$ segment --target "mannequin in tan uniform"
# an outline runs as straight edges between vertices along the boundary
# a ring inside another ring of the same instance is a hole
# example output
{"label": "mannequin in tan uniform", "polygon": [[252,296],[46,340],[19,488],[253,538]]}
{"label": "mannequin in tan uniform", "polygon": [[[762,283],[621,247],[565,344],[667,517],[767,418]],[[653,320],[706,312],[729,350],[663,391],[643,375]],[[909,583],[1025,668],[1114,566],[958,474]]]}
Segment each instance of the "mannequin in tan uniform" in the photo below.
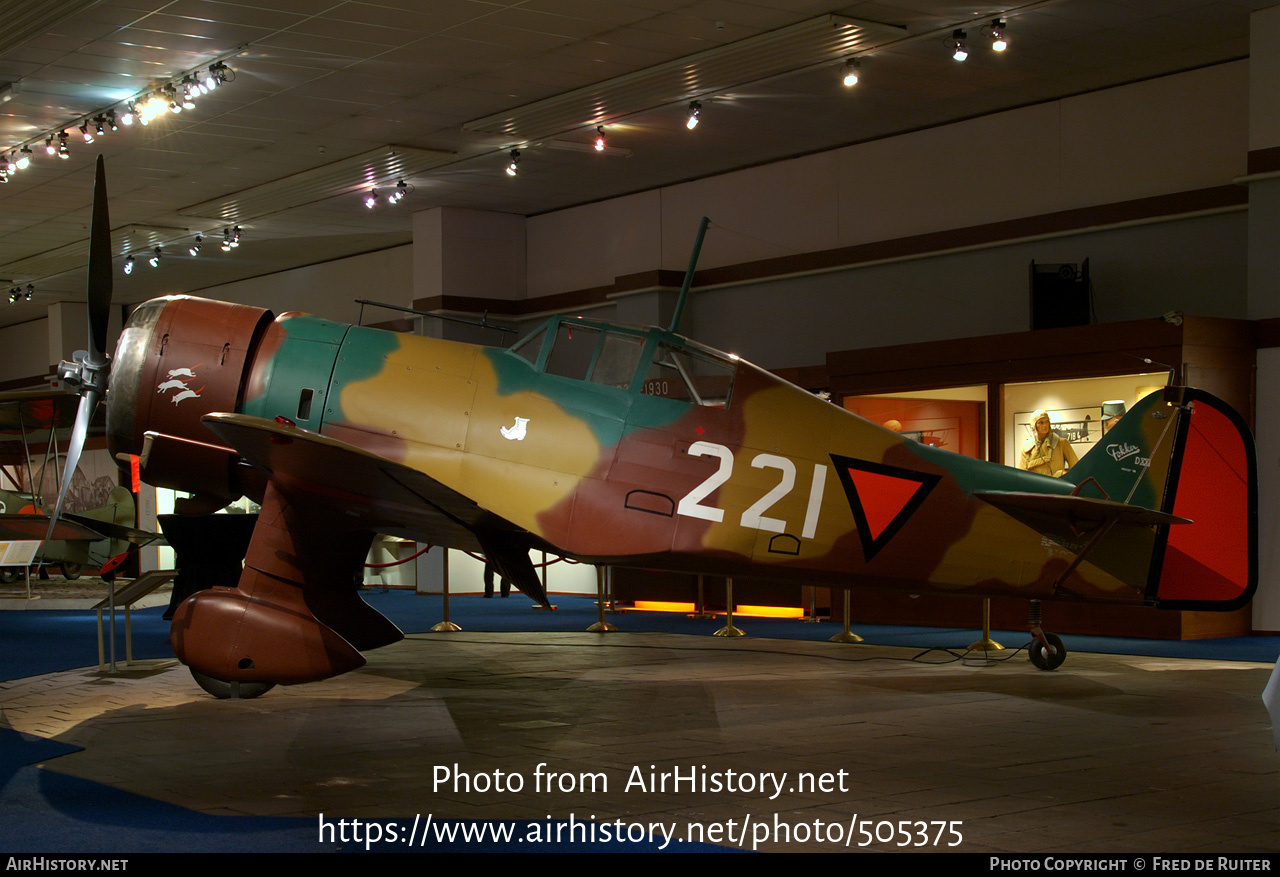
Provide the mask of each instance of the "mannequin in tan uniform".
{"label": "mannequin in tan uniform", "polygon": [[1052,430],[1047,412],[1043,409],[1033,413],[1032,421],[1036,435],[1025,442],[1019,457],[1018,467],[1031,472],[1059,477],[1078,462],[1078,458],[1070,443]]}

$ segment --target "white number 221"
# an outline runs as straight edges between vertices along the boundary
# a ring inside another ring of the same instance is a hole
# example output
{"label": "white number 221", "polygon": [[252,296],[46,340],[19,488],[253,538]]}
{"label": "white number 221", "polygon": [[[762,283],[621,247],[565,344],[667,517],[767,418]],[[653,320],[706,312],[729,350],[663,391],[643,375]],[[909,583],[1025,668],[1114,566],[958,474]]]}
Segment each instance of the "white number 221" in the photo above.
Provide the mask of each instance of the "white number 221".
{"label": "white number 221", "polygon": [[[690,446],[688,452],[692,456],[714,456],[720,461],[717,470],[688,492],[678,503],[677,514],[719,523],[724,520],[724,509],[702,504],[707,497],[731,478],[734,462],[733,453],[727,446],[699,440]],[[777,469],[781,474],[780,482],[742,513],[740,523],[743,527],[777,533],[786,532],[786,522],[780,519],[764,516],[766,512],[791,492],[795,485],[796,473],[795,463],[787,457],[761,452],[752,459],[751,466],[758,469]],[[815,535],[824,490],[827,467],[823,464],[815,464],[802,533],[803,537],[809,539]]]}

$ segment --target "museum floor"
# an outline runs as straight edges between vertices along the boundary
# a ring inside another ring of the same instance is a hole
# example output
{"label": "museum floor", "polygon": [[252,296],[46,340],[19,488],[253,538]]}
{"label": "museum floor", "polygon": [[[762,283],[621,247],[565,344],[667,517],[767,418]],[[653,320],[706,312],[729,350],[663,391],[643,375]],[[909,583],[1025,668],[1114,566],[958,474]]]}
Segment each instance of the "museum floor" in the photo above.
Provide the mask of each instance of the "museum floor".
{"label": "museum floor", "polygon": [[[107,676],[86,669],[55,673],[0,684],[4,722],[17,731],[84,748],[43,762],[39,767],[210,814],[344,818],[565,819],[675,824],[678,838],[713,824],[768,825],[771,836],[759,849],[844,849],[843,843],[777,838],[787,827],[837,824],[858,849],[860,827],[892,839],[868,849],[894,850],[898,821],[945,823],[962,835],[964,852],[1275,852],[1280,849],[1280,764],[1260,696],[1271,667],[1254,663],[1073,653],[1057,673],[1036,672],[1022,656],[1006,663],[916,661],[915,649],[663,634],[471,633],[410,635],[404,642],[370,654],[367,668],[327,682],[275,690],[254,701],[217,701],[202,693],[182,667]],[[722,787],[656,791],[651,782],[674,768]],[[466,791],[453,781],[498,784],[524,783],[521,791]],[[553,791],[535,789],[551,771]],[[800,773],[818,787],[800,791]],[[591,792],[586,774],[604,774]],[[185,849],[178,831],[172,849]]]}

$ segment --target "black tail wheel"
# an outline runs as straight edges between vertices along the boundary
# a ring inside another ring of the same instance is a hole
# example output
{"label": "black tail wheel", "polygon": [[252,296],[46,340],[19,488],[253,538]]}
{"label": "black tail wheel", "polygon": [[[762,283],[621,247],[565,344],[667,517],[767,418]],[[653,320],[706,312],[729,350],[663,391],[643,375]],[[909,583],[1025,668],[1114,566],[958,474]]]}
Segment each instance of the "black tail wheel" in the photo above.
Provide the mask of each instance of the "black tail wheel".
{"label": "black tail wheel", "polygon": [[1033,639],[1028,649],[1029,657],[1034,666],[1043,671],[1051,671],[1057,669],[1065,660],[1067,653],[1063,640],[1055,634],[1045,632],[1044,636],[1048,643],[1048,649],[1038,638]]}

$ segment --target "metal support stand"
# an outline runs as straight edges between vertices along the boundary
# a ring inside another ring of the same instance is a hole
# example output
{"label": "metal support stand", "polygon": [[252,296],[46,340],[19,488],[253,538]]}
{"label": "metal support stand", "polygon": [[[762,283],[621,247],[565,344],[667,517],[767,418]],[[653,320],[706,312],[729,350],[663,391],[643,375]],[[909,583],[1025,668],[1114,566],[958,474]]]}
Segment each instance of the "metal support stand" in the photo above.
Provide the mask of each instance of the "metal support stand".
{"label": "metal support stand", "polygon": [[818,623],[820,620],[817,615],[816,608],[816,588],[809,586],[810,603],[808,616],[801,619],[802,623]]}
{"label": "metal support stand", "polygon": [[615,626],[605,620],[605,585],[607,569],[603,567],[597,567],[597,592],[598,621],[587,628],[588,632],[604,633],[618,630]]}
{"label": "metal support stand", "polygon": [[[142,666],[154,669],[176,665],[177,661],[173,659],[153,659],[134,661],[132,653],[132,637],[131,608],[136,602],[174,579],[177,575],[176,570],[158,570],[148,572],[117,589],[114,582],[108,584],[109,590],[108,597],[94,605],[97,617],[98,651],[99,671],[112,674],[120,672],[117,659],[116,634],[116,607],[123,605],[125,612],[125,669]],[[108,613],[109,632],[104,632],[103,611]]]}
{"label": "metal support stand", "polygon": [[727,614],[725,626],[715,632],[712,636],[723,637],[736,637],[745,635],[745,632],[735,627],[733,623],[733,606],[732,577],[726,578],[726,604]]}
{"label": "metal support stand", "polygon": [[704,578],[702,574],[697,575],[697,593],[694,611],[688,617],[695,619],[709,619],[715,616],[711,613],[705,611],[704,590]]}
{"label": "metal support stand", "polygon": [[983,634],[980,640],[969,645],[969,651],[1002,651],[1006,647],[991,639],[990,632],[990,598],[983,598]]}
{"label": "metal support stand", "polygon": [[606,583],[606,590],[608,598],[606,612],[610,614],[624,614],[626,610],[618,607],[615,590],[613,586],[613,567],[605,567]]}
{"label": "metal support stand", "polygon": [[839,633],[829,638],[829,642],[842,643],[860,643],[864,642],[864,638],[857,634],[851,632],[850,627],[851,603],[851,597],[849,589],[845,589],[843,593],[843,630]]}
{"label": "metal support stand", "polygon": [[450,620],[449,594],[449,572],[448,549],[446,548],[442,557],[443,601],[443,620],[432,626],[430,632],[461,632],[461,627]]}

